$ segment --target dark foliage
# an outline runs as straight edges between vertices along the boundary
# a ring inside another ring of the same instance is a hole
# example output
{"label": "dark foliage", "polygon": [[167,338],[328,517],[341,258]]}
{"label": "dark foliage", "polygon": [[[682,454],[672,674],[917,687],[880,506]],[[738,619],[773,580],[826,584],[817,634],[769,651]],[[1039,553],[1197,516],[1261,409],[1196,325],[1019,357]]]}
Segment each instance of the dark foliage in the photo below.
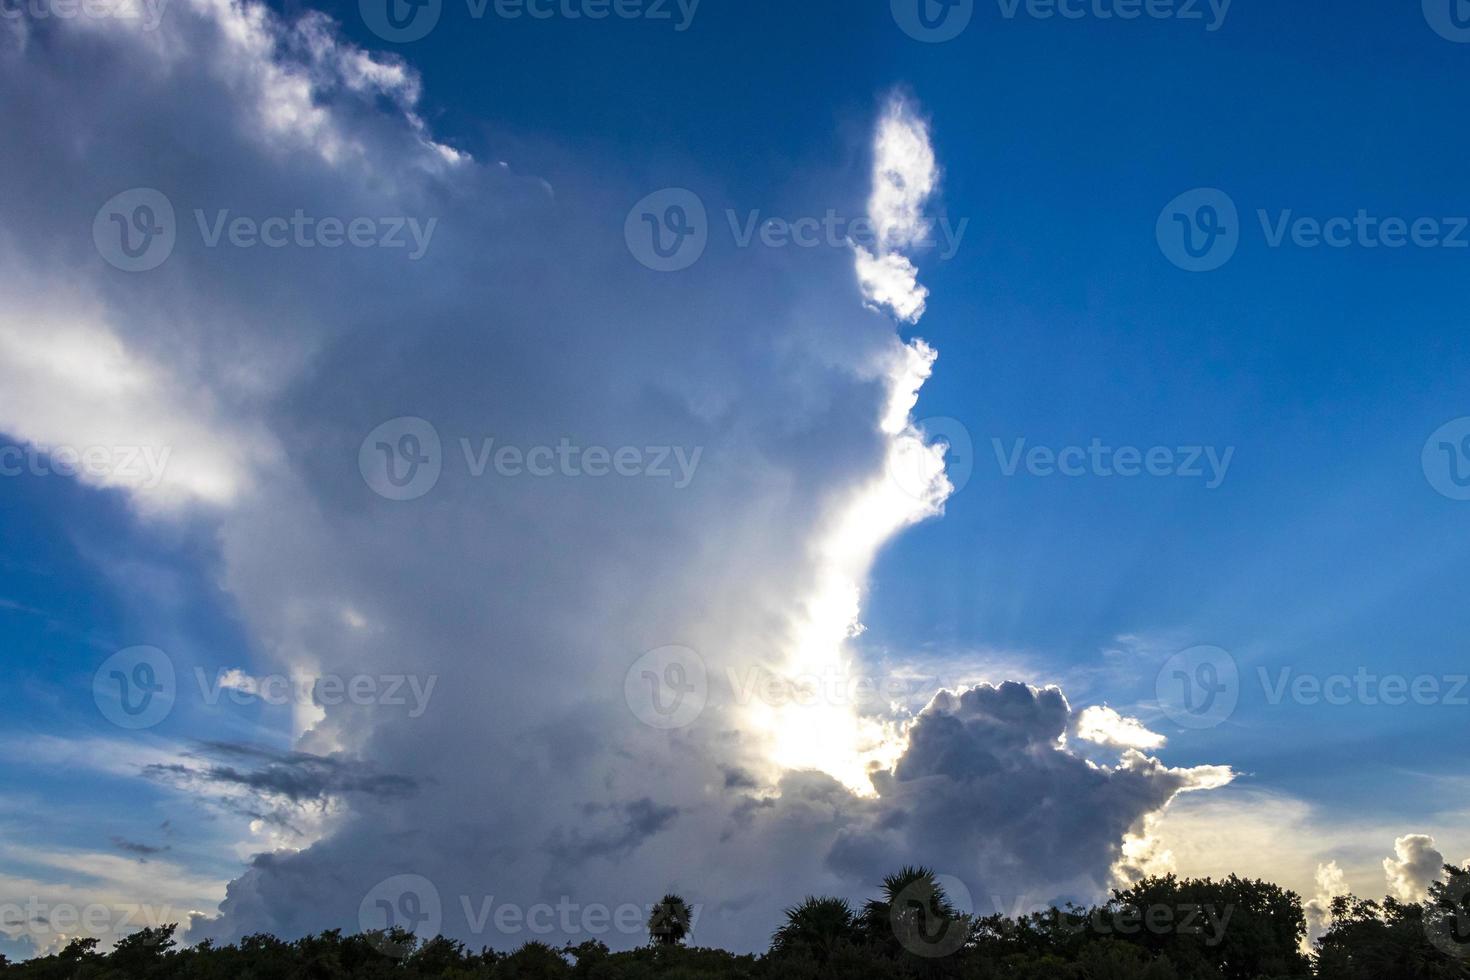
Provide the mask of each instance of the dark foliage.
{"label": "dark foliage", "polygon": [[234,945],[177,949],[173,926],[140,930],[101,954],[94,939],[77,939],[54,955],[17,964],[0,959],[0,980],[338,980],[342,978],[414,980],[1024,980],[1467,980],[1470,971],[1470,872],[1451,867],[1425,903],[1376,902],[1344,897],[1334,902],[1333,923],[1310,957],[1301,953],[1307,926],[1299,896],[1261,880],[1150,878],[1092,908],[1069,907],[1021,917],[962,915],[929,868],[906,868],[884,880],[881,895],[856,912],[841,899],[812,897],[786,910],[767,955],[756,957],[682,945],[695,925],[690,907],[677,895],[666,896],[651,907],[649,945],[618,954],[596,939],[560,948],[532,942],[509,954],[487,949],[472,953],[462,943],[441,937],[424,941],[400,930],[347,937],[335,930],[288,943],[266,935],[251,936]]}

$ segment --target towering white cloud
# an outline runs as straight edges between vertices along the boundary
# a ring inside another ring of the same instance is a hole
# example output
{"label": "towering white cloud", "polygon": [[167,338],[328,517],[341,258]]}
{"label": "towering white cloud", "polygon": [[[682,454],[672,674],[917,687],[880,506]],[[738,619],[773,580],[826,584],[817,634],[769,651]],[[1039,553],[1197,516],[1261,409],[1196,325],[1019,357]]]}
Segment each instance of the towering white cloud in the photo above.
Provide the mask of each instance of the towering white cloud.
{"label": "towering white cloud", "polygon": [[[176,0],[154,33],[124,22],[12,22],[0,58],[4,141],[0,281],[11,309],[37,312],[0,323],[0,380],[45,375],[0,405],[0,430],[32,444],[132,439],[172,446],[170,474],[157,488],[107,480],[176,520],[204,523],[220,543],[218,578],[250,633],[264,674],[437,677],[433,703],[421,715],[348,701],[301,713],[273,747],[214,742],[135,769],[185,798],[260,796],[257,854],[190,939],[359,927],[362,903],[387,881],[423,881],[441,901],[444,932],[484,945],[588,936],[558,919],[550,933],[499,930],[483,904],[617,906],[680,890],[703,907],[698,941],[758,947],[791,897],[820,890],[857,897],[896,862],[924,859],[968,882],[975,894],[1084,895],[1103,887],[1124,837],[1179,793],[1228,781],[1228,769],[1171,769],[1137,750],[1155,747],[1142,728],[1120,716],[1089,714],[1086,729],[1117,757],[1085,760],[1066,745],[1078,721],[1061,691],[1011,684],[940,693],[915,717],[892,704],[788,697],[806,679],[864,672],[853,646],[866,579],[881,548],[906,526],[939,515],[950,492],[941,451],[911,419],[936,353],[861,304],[916,322],[928,297],[905,253],[922,241],[938,171],[927,127],[911,99],[890,101],[878,126],[870,214],[881,236],[847,268],[794,256],[789,268],[710,253],[695,277],[648,273],[626,251],[621,222],[593,223],[647,194],[597,163],[526,179],[436,142],[419,114],[420,83],[406,64],[352,48],[317,14],[287,23],[258,4]],[[399,249],[248,248],[207,235],[220,210],[237,215],[438,219],[432,247],[416,262]],[[571,436],[583,447],[664,447],[701,455],[689,485],[613,476],[515,477],[476,467],[484,446],[556,447]],[[105,262],[88,233],[103,202],[137,186],[163,193],[178,217],[173,253],[152,271],[127,273]],[[363,440],[385,421],[422,417],[439,443],[437,483],[417,500],[385,500],[358,472]],[[708,678],[705,709],[680,729],[652,725],[626,702],[628,670],[648,651],[679,645]],[[637,930],[600,936],[624,947],[644,940]],[[742,681],[770,675],[775,696]],[[198,652],[170,650],[186,672]]]}
{"label": "towering white cloud", "polygon": [[1345,874],[1336,861],[1330,861],[1318,865],[1315,876],[1316,891],[1304,904],[1308,930],[1306,943],[1307,949],[1330,928],[1332,921],[1331,907],[1334,899],[1351,893]]}
{"label": "towering white cloud", "polygon": [[1389,894],[1403,902],[1420,902],[1427,897],[1429,885],[1441,877],[1445,863],[1443,854],[1435,848],[1435,839],[1431,836],[1420,834],[1411,834],[1396,838],[1394,845],[1394,857],[1384,858],[1383,865]]}

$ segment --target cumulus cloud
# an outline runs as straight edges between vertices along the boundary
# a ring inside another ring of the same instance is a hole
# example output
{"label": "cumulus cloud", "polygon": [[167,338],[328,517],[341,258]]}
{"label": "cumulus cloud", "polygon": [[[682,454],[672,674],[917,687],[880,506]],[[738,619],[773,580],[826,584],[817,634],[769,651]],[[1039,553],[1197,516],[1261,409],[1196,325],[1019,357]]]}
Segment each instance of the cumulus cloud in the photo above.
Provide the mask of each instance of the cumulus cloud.
{"label": "cumulus cloud", "polygon": [[909,730],[908,747],[891,773],[876,774],[881,816],[871,825],[850,829],[841,836],[833,860],[850,862],[854,871],[888,853],[916,854],[981,889],[977,894],[1002,895],[1027,903],[1067,896],[1091,895],[1108,883],[1111,865],[1121,857],[1124,837],[1182,792],[1223,786],[1234,775],[1222,766],[1175,770],[1130,748],[1111,765],[1098,766],[1066,749],[1064,736],[1075,717],[1061,690],[1010,682],[939,694]]}
{"label": "cumulus cloud", "polygon": [[[355,927],[363,896],[401,874],[427,878],[443,899],[445,933],[504,948],[533,937],[486,933],[465,910],[488,894],[503,902],[645,903],[674,888],[705,907],[698,941],[750,948],[765,943],[782,903],[810,891],[861,897],[895,862],[926,860],[990,894],[1090,896],[1103,886],[1125,838],[1182,792],[1225,784],[1229,769],[1165,767],[1141,727],[1094,712],[1084,729],[1120,754],[1101,764],[1067,748],[1080,720],[1059,690],[1007,683],[938,694],[922,711],[750,700],[729,679],[759,668],[780,679],[854,673],[863,589],[878,553],[903,528],[940,515],[950,491],[942,451],[911,417],[938,354],[921,340],[903,343],[887,315],[915,323],[928,297],[905,253],[928,233],[921,211],[938,183],[929,130],[911,99],[889,102],[875,136],[874,252],[803,250],[781,266],[711,253],[689,275],[663,276],[638,267],[623,242],[623,211],[648,191],[620,177],[616,161],[582,160],[527,178],[435,140],[419,107],[423,89],[409,65],[352,47],[318,14],[288,22],[259,4],[177,0],[154,33],[122,23],[24,22],[24,41],[0,52],[0,124],[28,138],[4,142],[0,285],[26,314],[0,325],[0,381],[50,371],[0,406],[0,431],[31,444],[126,439],[173,447],[168,476],[155,488],[102,480],[154,508],[153,518],[204,524],[219,542],[217,578],[255,644],[254,674],[439,677],[432,706],[418,716],[348,699],[297,716],[286,751],[225,743],[135,751],[130,765],[207,804],[222,801],[266,824],[289,824],[191,925],[191,940]],[[555,446],[572,432],[584,445],[702,448],[698,476],[685,488],[639,479],[519,479],[475,472],[465,445]],[[206,242],[195,215],[439,217],[433,248],[417,262],[392,249],[243,248]],[[110,267],[86,232],[101,204],[128,187],[152,187],[173,201],[179,238],[166,263],[141,274]],[[363,440],[385,421],[424,418],[440,443],[437,484],[414,501],[385,500],[358,471]],[[704,711],[679,730],[649,725],[627,698],[626,673],[645,652],[675,644],[695,652],[708,678]],[[243,669],[226,687],[248,691]]]}
{"label": "cumulus cloud", "polygon": [[1429,885],[1440,878],[1445,864],[1444,855],[1435,848],[1435,840],[1431,835],[1411,834],[1396,838],[1394,845],[1395,856],[1382,860],[1389,894],[1402,902],[1420,902],[1427,897]]}
{"label": "cumulus cloud", "polygon": [[1351,890],[1347,882],[1345,873],[1335,860],[1318,865],[1315,876],[1316,892],[1304,904],[1308,930],[1306,942],[1308,948],[1330,928],[1332,923],[1331,906],[1334,899],[1349,894]]}
{"label": "cumulus cloud", "polygon": [[143,863],[133,857],[97,851],[0,844],[0,860],[25,870],[0,873],[0,954],[17,959],[58,951],[82,929],[109,943],[140,928],[188,921],[190,916],[216,906],[223,894],[220,883],[189,869],[183,862],[157,855]]}

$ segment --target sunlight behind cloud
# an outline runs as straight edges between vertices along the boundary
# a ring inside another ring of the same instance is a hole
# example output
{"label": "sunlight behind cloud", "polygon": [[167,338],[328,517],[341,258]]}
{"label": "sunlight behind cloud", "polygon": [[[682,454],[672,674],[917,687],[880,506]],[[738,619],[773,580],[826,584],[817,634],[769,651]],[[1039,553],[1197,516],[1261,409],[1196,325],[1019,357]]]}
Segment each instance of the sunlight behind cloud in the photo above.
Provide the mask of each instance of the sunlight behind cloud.
{"label": "sunlight behind cloud", "polygon": [[[820,557],[814,591],[806,603],[806,617],[793,636],[782,672],[791,690],[801,690],[804,679],[835,678],[841,691],[851,692],[862,669],[846,642],[863,630],[859,620],[862,591],[879,552],[901,529],[939,514],[952,488],[945,475],[943,447],[929,445],[910,415],[938,354],[920,338],[898,346],[884,372],[889,396],[879,426],[886,443],[883,472],[853,493],[817,546]],[[918,321],[927,292],[914,281],[916,270],[906,257],[885,250],[913,245],[928,229],[921,210],[934,189],[937,175],[928,129],[907,101],[894,95],[877,127],[870,217],[879,231],[879,256],[855,248],[855,264],[866,299],[885,306],[899,319]],[[831,775],[860,796],[874,795],[870,772],[894,765],[906,746],[901,721],[864,715],[850,696],[836,697],[826,684],[815,695],[777,706],[763,705],[752,708],[757,729],[771,733],[773,762],[782,769],[815,769]],[[897,281],[875,268],[902,269]]]}

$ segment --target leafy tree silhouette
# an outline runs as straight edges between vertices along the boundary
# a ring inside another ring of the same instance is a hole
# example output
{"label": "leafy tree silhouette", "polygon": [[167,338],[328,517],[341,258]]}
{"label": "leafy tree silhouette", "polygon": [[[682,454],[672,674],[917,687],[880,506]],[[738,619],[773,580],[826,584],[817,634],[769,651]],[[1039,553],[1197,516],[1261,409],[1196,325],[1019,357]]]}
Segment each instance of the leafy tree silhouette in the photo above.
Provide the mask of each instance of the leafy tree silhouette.
{"label": "leafy tree silhouette", "polygon": [[118,941],[107,959],[110,966],[129,976],[146,977],[152,972],[154,967],[160,965],[176,945],[173,935],[178,924],[170,924],[165,926],[144,928]]}
{"label": "leafy tree silhouette", "polygon": [[[909,867],[884,879],[882,893],[856,913],[843,899],[810,897],[786,910],[766,956],[759,957],[684,946],[692,927],[692,910],[679,895],[666,895],[653,909],[648,922],[651,944],[616,954],[595,938],[558,948],[534,941],[511,953],[467,950],[462,942],[442,937],[415,940],[405,956],[383,955],[380,936],[326,932],[288,942],[268,935],[249,935],[235,944],[177,949],[173,924],[142,930],[119,941],[109,954],[99,953],[97,939],[75,939],[58,953],[17,963],[0,959],[0,980],[1309,980],[1467,980],[1470,976],[1470,869],[1448,868],[1424,902],[1364,901],[1348,895],[1333,902],[1334,921],[1309,960],[1299,951],[1305,928],[1300,897],[1269,883],[1233,877],[1217,879],[1148,878],[1091,908],[1068,907],[1012,919],[998,914],[974,921],[959,913],[930,869]],[[955,944],[931,942],[937,924],[958,940]],[[1186,920],[1185,913],[1212,906],[1214,918]]]}
{"label": "leafy tree silhouette", "polygon": [[1167,954],[1175,964],[1191,969],[1212,969],[1227,980],[1253,980],[1258,977],[1305,977],[1311,966],[1300,950],[1308,932],[1301,901],[1297,895],[1265,881],[1244,879],[1233,875],[1218,882],[1209,878],[1183,880],[1171,875],[1144,879],[1125,891],[1115,891],[1112,900],[1104,906],[1104,926],[1119,939],[1142,945],[1155,955]]}
{"label": "leafy tree silhouette", "polygon": [[493,975],[499,980],[551,980],[572,975],[563,953],[544,943],[532,941],[499,963]]}
{"label": "leafy tree silhouette", "polygon": [[1457,980],[1470,976],[1470,871],[1452,866],[1444,867],[1445,881],[1432,883],[1425,903],[1404,903],[1389,897],[1380,903],[1343,895],[1332,903],[1332,926],[1317,945],[1317,976],[1326,980]]}

